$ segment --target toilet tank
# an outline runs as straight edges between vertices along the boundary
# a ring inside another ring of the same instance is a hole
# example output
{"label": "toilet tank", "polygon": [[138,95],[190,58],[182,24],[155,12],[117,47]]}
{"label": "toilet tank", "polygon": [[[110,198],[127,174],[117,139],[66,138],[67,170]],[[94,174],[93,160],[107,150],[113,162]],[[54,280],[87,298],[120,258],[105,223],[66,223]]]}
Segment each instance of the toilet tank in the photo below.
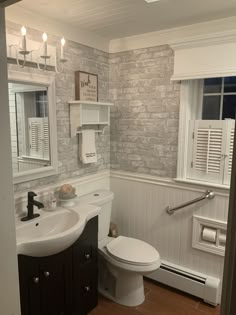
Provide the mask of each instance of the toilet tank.
{"label": "toilet tank", "polygon": [[98,190],[86,195],[85,195],[80,198],[80,201],[86,203],[96,205],[100,207],[101,207],[101,211],[99,215],[98,216],[98,241],[100,241],[104,239],[108,236],[109,232],[111,215],[112,201],[114,197],[114,193],[108,190]]}

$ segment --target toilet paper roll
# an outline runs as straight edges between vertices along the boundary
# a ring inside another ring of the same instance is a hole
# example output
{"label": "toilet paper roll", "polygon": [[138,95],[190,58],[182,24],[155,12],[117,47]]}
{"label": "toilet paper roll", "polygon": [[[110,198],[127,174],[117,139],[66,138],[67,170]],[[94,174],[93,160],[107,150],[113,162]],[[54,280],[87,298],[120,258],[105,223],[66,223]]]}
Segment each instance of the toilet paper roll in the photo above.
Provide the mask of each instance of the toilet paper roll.
{"label": "toilet paper roll", "polygon": [[226,243],[226,234],[220,234],[219,237],[219,241],[221,245],[225,245]]}
{"label": "toilet paper roll", "polygon": [[214,243],[216,243],[216,237],[217,233],[215,229],[211,228],[204,227],[202,231],[202,240]]}

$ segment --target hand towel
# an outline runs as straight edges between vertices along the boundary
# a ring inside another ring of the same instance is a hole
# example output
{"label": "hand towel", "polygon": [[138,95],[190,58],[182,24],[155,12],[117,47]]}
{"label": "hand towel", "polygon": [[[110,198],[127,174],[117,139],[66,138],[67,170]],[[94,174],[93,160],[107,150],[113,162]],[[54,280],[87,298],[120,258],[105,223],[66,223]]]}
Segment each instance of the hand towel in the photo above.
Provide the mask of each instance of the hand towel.
{"label": "hand towel", "polygon": [[97,157],[95,139],[95,130],[82,130],[80,136],[80,157],[81,161],[85,164],[92,163],[96,163],[97,161]]}

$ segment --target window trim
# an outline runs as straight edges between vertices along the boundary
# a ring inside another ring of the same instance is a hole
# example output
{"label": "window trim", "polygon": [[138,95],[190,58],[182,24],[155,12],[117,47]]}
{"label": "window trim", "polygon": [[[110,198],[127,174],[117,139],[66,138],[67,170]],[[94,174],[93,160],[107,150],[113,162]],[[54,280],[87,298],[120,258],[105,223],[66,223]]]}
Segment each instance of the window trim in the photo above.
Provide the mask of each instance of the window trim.
{"label": "window trim", "polygon": [[[201,186],[215,187],[220,189],[229,190],[231,186],[221,184],[213,183],[209,183],[196,180],[187,179],[187,172],[188,152],[189,124],[189,120],[194,119],[201,119],[201,107],[202,109],[201,94],[199,92],[203,86],[203,80],[195,79],[197,80],[186,80],[181,82],[180,95],[180,103],[179,124],[178,143],[177,166],[177,177],[173,179],[177,182],[189,183]],[[197,82],[199,82],[199,86],[197,86]]]}

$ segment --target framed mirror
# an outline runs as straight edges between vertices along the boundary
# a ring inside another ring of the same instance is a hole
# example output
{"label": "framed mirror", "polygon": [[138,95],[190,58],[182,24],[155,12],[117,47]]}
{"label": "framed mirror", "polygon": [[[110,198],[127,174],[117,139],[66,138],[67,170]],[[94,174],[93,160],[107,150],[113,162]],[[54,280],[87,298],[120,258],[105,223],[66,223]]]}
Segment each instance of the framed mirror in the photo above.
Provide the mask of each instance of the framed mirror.
{"label": "framed mirror", "polygon": [[55,87],[54,77],[23,73],[13,71],[9,71],[8,91],[9,93],[9,106],[11,129],[12,166],[13,171],[14,183],[19,183],[57,174],[57,148],[56,125]]}

